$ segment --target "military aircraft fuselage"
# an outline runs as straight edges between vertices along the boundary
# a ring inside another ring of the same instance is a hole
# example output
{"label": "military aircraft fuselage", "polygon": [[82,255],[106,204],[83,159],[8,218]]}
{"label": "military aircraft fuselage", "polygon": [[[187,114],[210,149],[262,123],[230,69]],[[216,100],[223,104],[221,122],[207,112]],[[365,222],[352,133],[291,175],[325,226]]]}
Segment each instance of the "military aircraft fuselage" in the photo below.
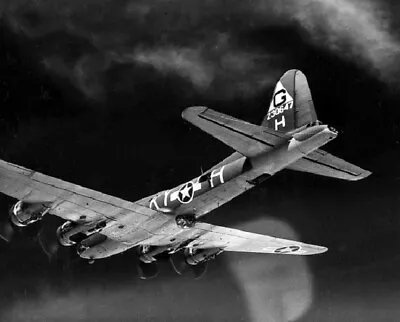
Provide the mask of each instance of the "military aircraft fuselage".
{"label": "military aircraft fuselage", "polygon": [[[87,242],[83,241],[79,253],[80,257],[93,259],[108,257],[140,244],[158,245],[163,251],[169,241],[165,240],[166,231],[179,233],[177,222],[175,214],[179,212],[179,207],[190,203],[203,194],[222,185],[239,176],[243,176],[249,182],[254,181],[254,186],[258,182],[257,178],[261,176],[272,175],[298,160],[336,137],[338,133],[333,129],[325,125],[315,125],[282,139],[281,143],[253,157],[247,157],[243,156],[213,169],[192,180],[178,186],[170,190],[166,190],[159,193],[149,201],[149,206],[154,212],[155,217],[142,225],[143,230],[141,234],[136,233],[129,237],[129,243],[123,241],[119,242],[107,239],[99,244],[93,244],[89,237]],[[177,249],[181,245],[170,243],[172,249]],[[170,216],[170,220],[161,219],[160,214],[164,216]],[[195,209],[191,215],[196,216]],[[97,240],[95,235],[92,240]],[[223,205],[222,201],[218,206]]]}
{"label": "military aircraft fuselage", "polygon": [[215,188],[241,174],[246,170],[245,168],[246,158],[243,157],[204,174],[173,189],[164,191],[160,193],[150,201],[150,208],[154,210],[160,211],[168,214],[181,205],[190,203],[195,198],[210,190]]}
{"label": "military aircraft fuselage", "polygon": [[[194,179],[172,189],[163,191],[154,197],[150,202],[150,208],[154,210],[166,213],[173,213],[174,210],[183,204],[187,204],[193,201],[197,197],[229,181],[230,180],[251,170],[255,177],[265,174],[272,175],[298,160],[319,147],[325,144],[330,140],[336,137],[336,131],[325,125],[317,125],[305,129],[287,138],[282,140],[282,143],[254,157],[249,158],[244,156],[234,161],[206,173]],[[249,178],[250,180],[255,178]]]}

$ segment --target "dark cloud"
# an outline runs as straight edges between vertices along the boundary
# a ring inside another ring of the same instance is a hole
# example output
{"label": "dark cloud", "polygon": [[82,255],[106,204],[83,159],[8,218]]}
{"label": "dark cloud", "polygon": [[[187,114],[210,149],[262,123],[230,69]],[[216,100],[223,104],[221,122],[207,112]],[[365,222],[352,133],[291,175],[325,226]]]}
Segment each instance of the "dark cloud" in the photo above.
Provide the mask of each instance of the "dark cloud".
{"label": "dark cloud", "polygon": [[392,82],[399,72],[397,65],[400,58],[400,41],[391,28],[391,19],[397,19],[392,16],[389,8],[382,1],[330,0],[308,0],[293,2],[291,7],[285,7],[285,15],[291,15],[294,8],[293,19],[297,21],[309,35],[314,43],[355,62],[368,69],[384,81]]}
{"label": "dark cloud", "polygon": [[228,98],[253,95],[272,85],[278,73],[283,71],[283,61],[289,57],[292,50],[277,53],[271,50],[276,38],[263,38],[262,43],[252,44],[248,40],[252,32],[266,27],[299,26],[315,46],[320,46],[348,59],[359,61],[383,80],[390,80],[394,75],[393,67],[399,55],[399,43],[390,30],[390,13],[380,2],[368,1],[359,2],[350,0],[332,1],[292,1],[281,3],[266,0],[248,1],[233,1],[227,4],[223,1],[90,1],[78,2],[60,1],[28,2],[24,1],[2,2],[6,21],[17,34],[23,35],[40,43],[38,54],[47,69],[69,80],[89,98],[102,98],[108,90],[103,73],[119,64],[148,65],[163,74],[175,74],[188,81],[194,89],[206,94]]}
{"label": "dark cloud", "polygon": [[[89,98],[99,98],[106,90],[102,77],[104,72],[120,64],[147,65],[164,74],[171,73],[177,75],[190,82],[195,89],[209,94],[215,92],[215,88],[222,89],[220,96],[229,98],[239,95],[251,95],[272,82],[271,71],[275,71],[277,66],[270,53],[265,53],[255,48],[241,48],[238,44],[233,30],[250,23],[239,22],[245,16],[239,11],[243,6],[236,3],[229,9],[221,2],[203,4],[193,1],[183,2],[173,1],[131,2],[121,1],[117,4],[106,1],[93,3],[86,2],[79,5],[69,2],[60,1],[56,3],[14,3],[8,7],[7,21],[14,31],[40,43],[39,55],[48,70],[68,79]],[[86,44],[78,55],[73,56],[75,42],[66,39],[66,35]],[[51,46],[45,40],[51,37]]]}

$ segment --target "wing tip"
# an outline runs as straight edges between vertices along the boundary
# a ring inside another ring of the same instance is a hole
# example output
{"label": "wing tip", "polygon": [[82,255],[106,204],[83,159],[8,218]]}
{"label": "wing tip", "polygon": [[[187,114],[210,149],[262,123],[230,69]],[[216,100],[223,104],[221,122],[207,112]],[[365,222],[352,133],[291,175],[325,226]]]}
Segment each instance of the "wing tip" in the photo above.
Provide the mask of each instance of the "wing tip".
{"label": "wing tip", "polygon": [[312,248],[304,249],[304,252],[299,251],[298,253],[295,252],[292,254],[297,255],[304,255],[308,256],[317,255],[324,253],[328,251],[328,248],[323,246],[309,245],[306,246],[312,246]]}
{"label": "wing tip", "polygon": [[192,106],[190,107],[186,107],[188,108],[184,109],[181,115],[183,119],[190,121],[191,120],[195,117],[202,113],[208,109],[208,107],[202,106]]}
{"label": "wing tip", "polygon": [[373,173],[367,170],[362,170],[362,172],[359,172],[361,173],[357,175],[352,177],[350,181],[358,181],[364,179],[368,177]]}
{"label": "wing tip", "polygon": [[319,246],[319,250],[316,250],[318,251],[314,254],[320,254],[324,253],[328,251],[328,248],[323,246]]}

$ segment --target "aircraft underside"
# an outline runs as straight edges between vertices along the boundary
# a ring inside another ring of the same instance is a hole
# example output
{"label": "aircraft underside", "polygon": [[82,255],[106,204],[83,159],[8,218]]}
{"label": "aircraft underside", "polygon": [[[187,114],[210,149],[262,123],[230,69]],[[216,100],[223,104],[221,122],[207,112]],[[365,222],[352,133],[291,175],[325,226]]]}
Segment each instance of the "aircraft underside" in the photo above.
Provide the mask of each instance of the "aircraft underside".
{"label": "aircraft underside", "polygon": [[[0,159],[0,191],[18,200],[10,210],[9,221],[0,227],[0,237],[9,242],[16,231],[28,232],[30,227],[38,227],[32,231],[50,259],[55,253],[58,245],[75,248],[78,255],[92,263],[96,260],[112,256],[131,249],[136,251],[138,273],[141,278],[150,278],[158,275],[157,262],[162,258],[168,258],[174,270],[180,275],[190,271],[198,278],[204,273],[208,261],[224,251],[301,255],[313,255],[328,251],[325,247],[248,232],[201,222],[200,218],[284,169],[307,172],[330,177],[354,181],[367,177],[371,173],[319,149],[337,136],[337,131],[317,120],[306,78],[300,71],[292,70],[284,74],[276,86],[268,112],[260,126],[252,124],[201,106],[187,108],[182,114],[183,118],[229,146],[236,152],[198,177],[176,187],[133,202],[125,200],[71,183],[4,161]],[[52,241],[44,241],[40,222],[47,213],[67,220],[58,229]]]}

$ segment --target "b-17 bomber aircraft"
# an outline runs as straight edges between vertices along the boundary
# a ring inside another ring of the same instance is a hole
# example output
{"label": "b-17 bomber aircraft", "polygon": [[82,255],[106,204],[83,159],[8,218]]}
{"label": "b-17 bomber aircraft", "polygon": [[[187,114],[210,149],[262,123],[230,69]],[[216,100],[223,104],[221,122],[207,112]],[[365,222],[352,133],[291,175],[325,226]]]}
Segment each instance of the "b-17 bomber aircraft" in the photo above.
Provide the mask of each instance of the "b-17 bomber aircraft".
{"label": "b-17 bomber aircraft", "polygon": [[[288,169],[353,181],[367,177],[371,173],[318,149],[338,136],[333,128],[318,121],[306,77],[300,70],[289,70],[278,81],[267,113],[260,125],[255,125],[201,106],[189,107],[182,112],[183,119],[210,134],[232,148],[235,152],[200,176],[169,190],[132,202],[86,188],[4,161],[0,159],[0,192],[18,199],[10,211],[10,226],[24,227],[41,220],[46,215],[55,215],[67,220],[57,229],[58,242],[64,246],[75,247],[79,256],[91,262],[118,254],[132,248],[136,249],[139,260],[138,268],[139,276],[144,279],[157,276],[157,258],[167,254],[177,274],[192,270],[197,278],[203,274],[208,260],[225,251],[301,255],[311,255],[325,252],[328,248],[214,225],[200,221],[201,217],[262,182],[283,169]],[[8,239],[7,234],[3,234],[3,239]]]}

